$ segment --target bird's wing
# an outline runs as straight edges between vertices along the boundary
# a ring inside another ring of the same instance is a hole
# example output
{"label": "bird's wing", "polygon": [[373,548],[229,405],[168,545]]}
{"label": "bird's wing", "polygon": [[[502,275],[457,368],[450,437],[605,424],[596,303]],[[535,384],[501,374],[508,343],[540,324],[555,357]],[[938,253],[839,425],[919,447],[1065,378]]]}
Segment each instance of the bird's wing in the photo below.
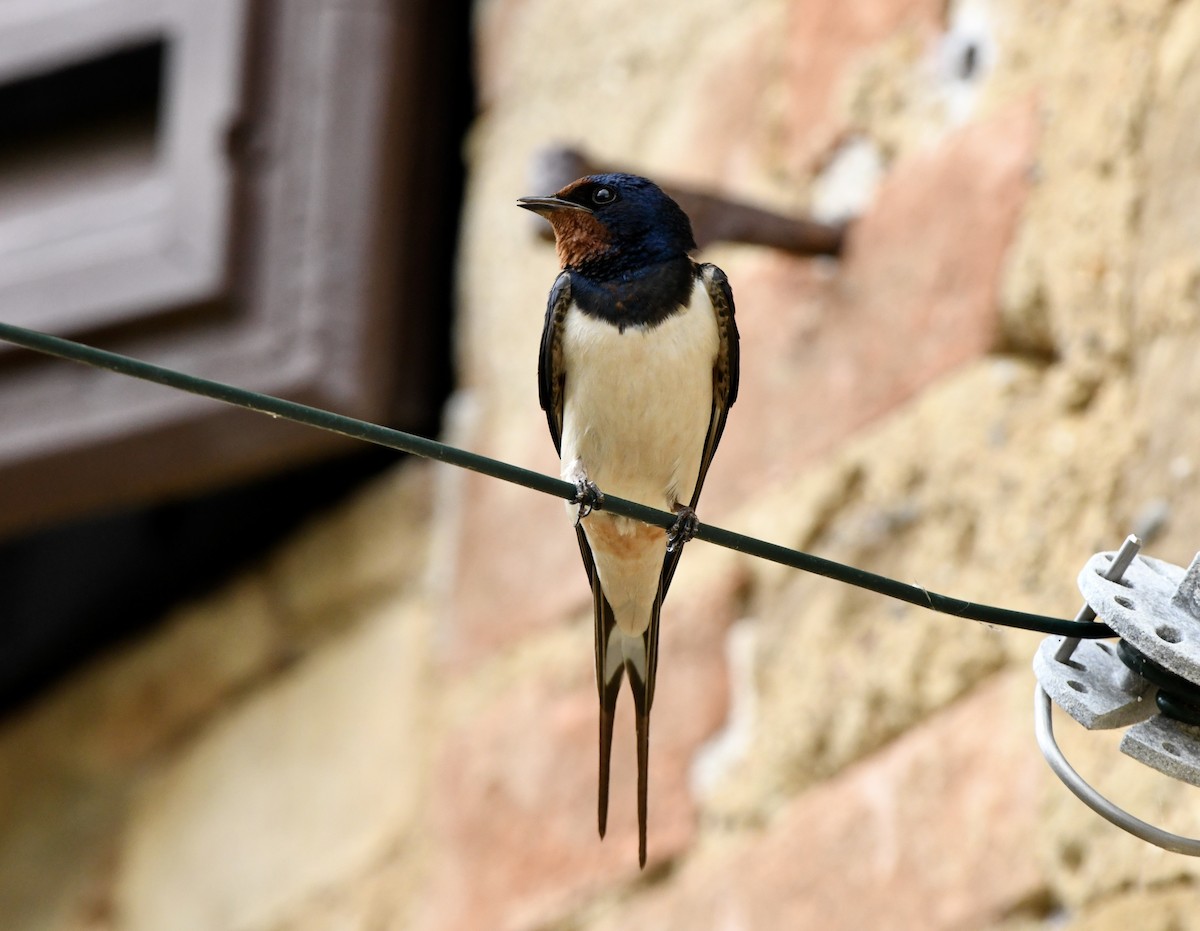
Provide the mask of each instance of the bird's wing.
{"label": "bird's wing", "polygon": [[[577,524],[576,531],[581,557],[593,595],[595,641],[596,677],[601,706],[598,796],[598,828],[602,838],[606,830],[613,721],[624,666],[619,662],[606,682],[606,668],[608,649],[616,623],[614,613],[603,593],[591,550],[582,526]],[[570,274],[564,271],[557,279],[550,293],[542,337],[539,361],[539,399],[546,414],[550,432],[556,451],[560,453],[566,378],[562,346],[562,331],[571,299]]]}
{"label": "bird's wing", "polygon": [[727,278],[722,270],[711,264],[703,264],[698,267],[716,316],[719,342],[713,370],[713,394],[712,411],[697,481],[690,505],[695,508],[709,467],[724,430],[728,412],[736,399],[739,382],[739,336],[736,325],[732,292]]}
{"label": "bird's wing", "polygon": [[561,439],[566,376],[562,346],[563,327],[571,301],[571,289],[570,274],[564,270],[557,278],[550,292],[541,342],[538,371],[539,395],[540,404],[546,414],[549,429],[556,451],[561,453]]}
{"label": "bird's wing", "polygon": [[[566,375],[562,345],[563,328],[571,300],[571,275],[564,270],[557,278],[550,292],[541,342],[538,370],[539,394],[540,404],[546,414],[549,430],[557,453],[561,454],[561,441],[566,380]],[[593,556],[581,526],[576,526],[577,536],[586,573],[593,588],[597,587]]]}
{"label": "bird's wing", "polygon": [[[713,387],[711,415],[696,483],[689,505],[694,509],[697,505],[708,470],[724,430],[729,409],[736,400],[740,373],[739,336],[736,325],[732,292],[727,277],[720,268],[708,263],[698,266],[698,271],[714,309],[718,330],[718,349],[713,368]],[[682,552],[681,547],[665,555],[659,601],[665,597]],[[657,654],[656,636],[652,653]],[[653,664],[651,664],[651,679],[653,679]]]}

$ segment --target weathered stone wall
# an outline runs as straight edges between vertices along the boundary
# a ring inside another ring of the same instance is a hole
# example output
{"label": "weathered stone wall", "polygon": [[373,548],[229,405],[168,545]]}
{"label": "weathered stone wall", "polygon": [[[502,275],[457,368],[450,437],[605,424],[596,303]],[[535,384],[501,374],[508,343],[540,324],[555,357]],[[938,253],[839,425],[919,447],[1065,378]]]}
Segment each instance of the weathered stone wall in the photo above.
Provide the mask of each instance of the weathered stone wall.
{"label": "weathered stone wall", "polygon": [[[608,839],[595,838],[595,709],[588,593],[561,504],[491,480],[414,463],[383,479],[220,593],[176,613],[157,634],[99,663],[0,731],[0,913],[5,927],[72,931],[625,928],[1200,929],[1200,869],[1116,831],[1082,807],[1047,770],[1032,740],[1030,659],[1040,638],[956,621],[696,543],[688,548],[666,609],[651,764],[650,866],[637,871],[630,720],[619,720]],[[699,0],[686,4],[485,0],[476,9],[482,111],[469,144],[471,181],[461,243],[460,390],[449,417],[452,441],[548,472],[556,468],[535,392],[536,344],[555,260],[514,206],[535,147],[560,140],[660,179],[697,182],[789,212],[865,203],[843,262],[809,262],[758,248],[723,246],[704,253],[730,274],[743,336],[743,388],[702,502],[703,519],[978,601],[1069,617],[1080,602],[1073,578],[1088,556],[1139,530],[1153,555],[1184,564],[1200,545],[1200,416],[1200,120],[1200,0],[1095,0],[1066,4],[914,0]],[[1182,833],[1200,834],[1198,794],[1118,755],[1112,735],[1084,733],[1064,722],[1059,738],[1082,772],[1134,812]]]}

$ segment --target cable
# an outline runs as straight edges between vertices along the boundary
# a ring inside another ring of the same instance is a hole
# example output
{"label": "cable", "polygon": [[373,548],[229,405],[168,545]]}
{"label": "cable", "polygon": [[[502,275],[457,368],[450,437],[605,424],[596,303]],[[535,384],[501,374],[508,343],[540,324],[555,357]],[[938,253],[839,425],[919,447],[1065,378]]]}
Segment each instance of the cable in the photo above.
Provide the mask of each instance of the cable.
{"label": "cable", "polygon": [[[573,499],[577,491],[571,483],[429,439],[312,407],[183,373],[51,335],[0,322],[0,339],[38,352],[100,368],[272,416],[464,468],[567,500]],[[701,523],[694,538],[739,552],[848,584],[943,614],[996,625],[1084,639],[1113,637],[1115,632],[1101,623],[1071,621],[980,604],[940,594],[834,561]],[[676,522],[674,514],[606,494],[603,510],[666,529]]]}

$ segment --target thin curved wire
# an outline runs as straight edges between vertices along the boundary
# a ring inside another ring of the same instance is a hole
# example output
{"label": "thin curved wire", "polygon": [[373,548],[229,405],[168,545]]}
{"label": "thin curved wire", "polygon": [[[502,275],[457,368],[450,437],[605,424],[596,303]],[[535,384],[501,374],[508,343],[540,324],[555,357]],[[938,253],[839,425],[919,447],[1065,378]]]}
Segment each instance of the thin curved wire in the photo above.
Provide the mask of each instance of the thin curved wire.
{"label": "thin curved wire", "polygon": [[1038,684],[1034,696],[1034,720],[1036,740],[1044,758],[1061,781],[1082,801],[1095,812],[1110,822],[1142,840],[1164,849],[1189,856],[1200,856],[1200,840],[1168,832],[1133,816],[1107,799],[1085,781],[1066,759],[1053,736],[1051,698]]}
{"label": "thin curved wire", "polygon": [[[171,370],[140,360],[10,324],[0,323],[0,339],[38,352],[100,368],[272,416],[464,468],[570,501],[576,495],[574,484],[429,439],[294,402]],[[1095,639],[1116,636],[1110,628],[1097,622],[1084,623],[975,603],[938,593],[857,568],[710,525],[701,523],[694,538],[841,582],[940,613],[996,625],[1084,639]],[[674,514],[606,494],[603,510],[663,528],[670,528],[677,518]]]}

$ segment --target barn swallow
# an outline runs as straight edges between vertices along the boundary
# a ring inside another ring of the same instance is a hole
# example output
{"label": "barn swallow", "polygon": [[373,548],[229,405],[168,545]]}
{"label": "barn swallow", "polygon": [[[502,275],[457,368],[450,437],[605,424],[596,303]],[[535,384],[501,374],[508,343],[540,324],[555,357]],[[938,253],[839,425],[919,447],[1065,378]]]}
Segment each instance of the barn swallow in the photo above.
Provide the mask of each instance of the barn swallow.
{"label": "barn swallow", "polygon": [[[601,838],[606,829],[613,718],[623,676],[628,676],[635,709],[638,771],[639,863],[645,866],[649,721],[655,687],[661,609],[684,545],[697,530],[695,507],[738,389],[739,349],[732,294],[726,275],[714,265],[695,263],[688,254],[696,248],[689,218],[656,184],[633,174],[613,173],[582,177],[549,197],[522,197],[517,204],[546,218],[553,228],[561,271],[550,292],[539,357],[539,394],[565,480],[575,484],[578,493],[568,506],[593,596],[596,672],[600,703],[598,825]],[[670,531],[603,512],[604,492],[677,514]]]}

